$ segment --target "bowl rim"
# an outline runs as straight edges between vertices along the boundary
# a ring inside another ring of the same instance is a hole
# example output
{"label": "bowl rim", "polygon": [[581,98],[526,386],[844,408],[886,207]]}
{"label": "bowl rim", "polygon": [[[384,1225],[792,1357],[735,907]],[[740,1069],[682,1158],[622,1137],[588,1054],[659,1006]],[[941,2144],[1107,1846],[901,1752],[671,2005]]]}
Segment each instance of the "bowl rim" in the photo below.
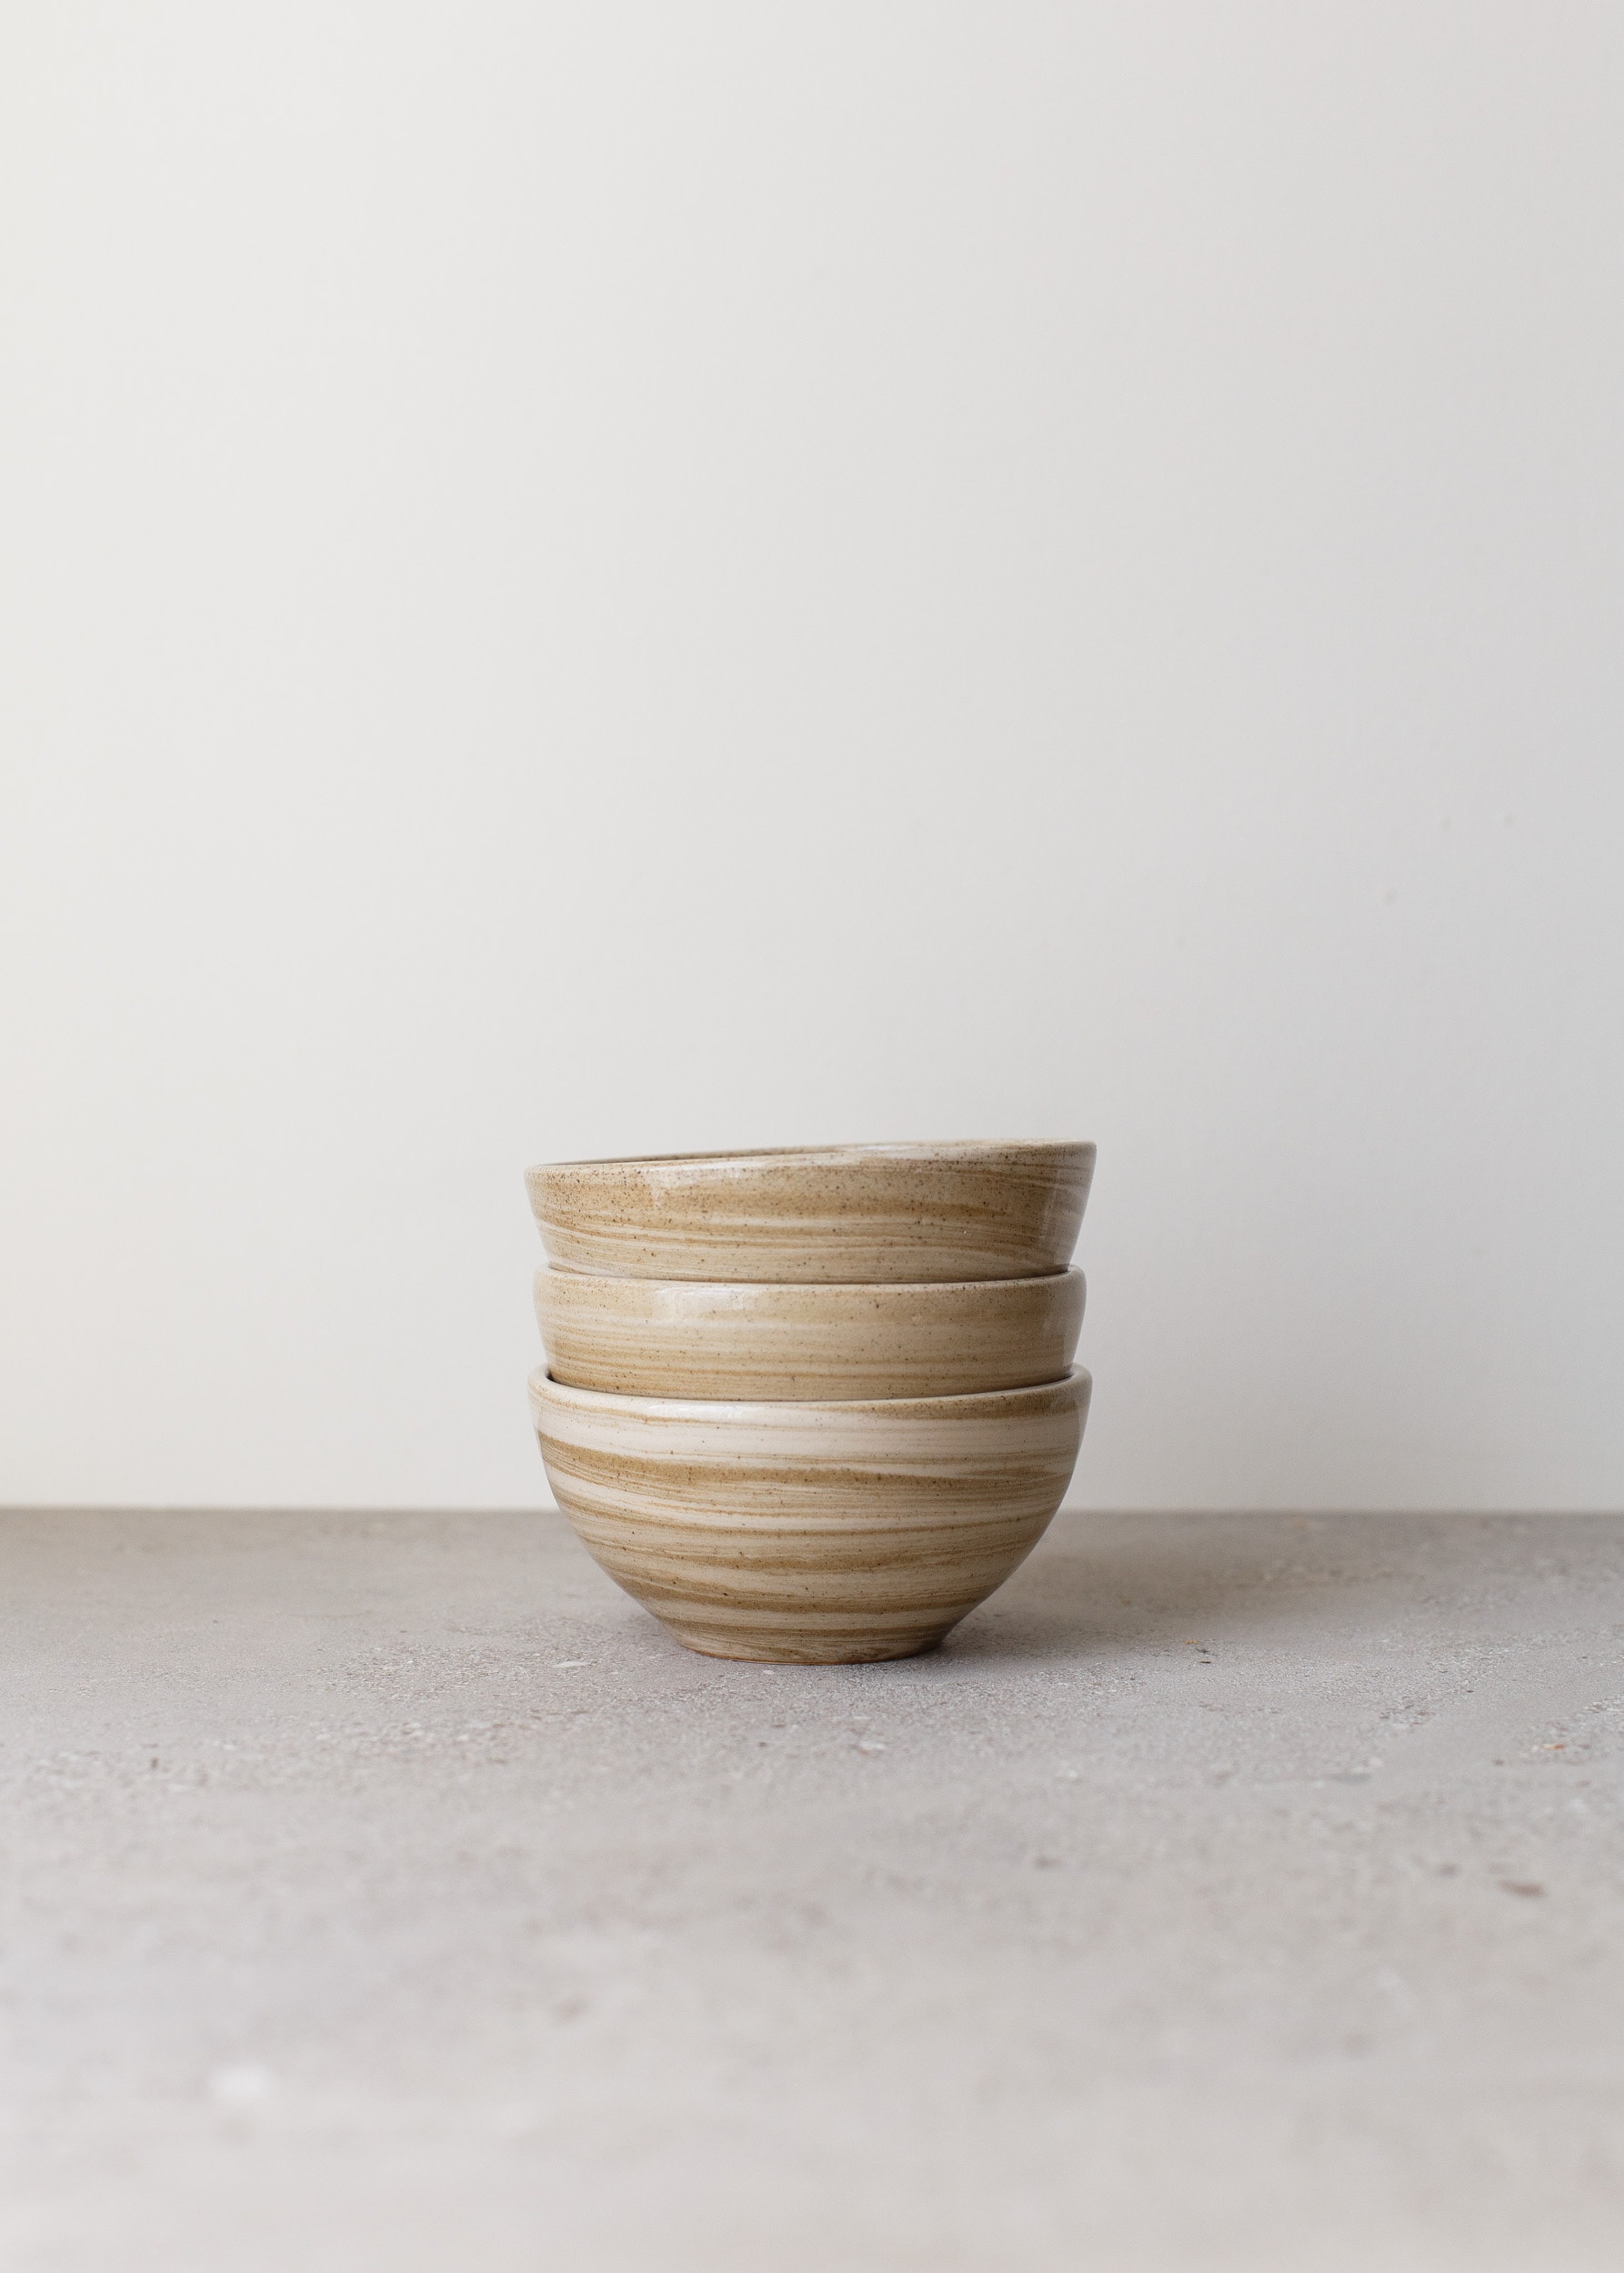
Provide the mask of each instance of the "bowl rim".
{"label": "bowl rim", "polygon": [[1008,1139],[972,1138],[959,1139],[877,1141],[806,1147],[757,1147],[642,1156],[611,1156],[536,1163],[525,1172],[530,1177],[563,1170],[711,1165],[798,1160],[822,1165],[859,1157],[902,1159],[995,1153],[1039,1156],[1058,1159],[1098,1152],[1094,1139]]}
{"label": "bowl rim", "polygon": [[1091,1397],[1091,1370],[1075,1364],[1050,1381],[1015,1387],[912,1397],[778,1399],[763,1400],[657,1397],[585,1389],[556,1381],[545,1363],[529,1373],[526,1387],[533,1398],[550,1397],[592,1410],[614,1410],[629,1417],[762,1420],[764,1416],[804,1417],[826,1412],[854,1416],[882,1411],[898,1417],[932,1417],[971,1407],[1044,1397],[1068,1387]]}
{"label": "bowl rim", "polygon": [[1037,1286],[1073,1277],[1087,1282],[1084,1267],[1073,1262],[1048,1271],[1024,1273],[1015,1277],[908,1281],[872,1280],[830,1281],[779,1279],[750,1280],[684,1279],[610,1274],[545,1259],[534,1271],[534,1283],[564,1279],[618,1289],[635,1287],[687,1293],[697,1290],[764,1299],[775,1291],[808,1292],[823,1297],[842,1294],[868,1297],[897,1298],[909,1294],[938,1297],[956,1292],[987,1297],[989,1290]]}

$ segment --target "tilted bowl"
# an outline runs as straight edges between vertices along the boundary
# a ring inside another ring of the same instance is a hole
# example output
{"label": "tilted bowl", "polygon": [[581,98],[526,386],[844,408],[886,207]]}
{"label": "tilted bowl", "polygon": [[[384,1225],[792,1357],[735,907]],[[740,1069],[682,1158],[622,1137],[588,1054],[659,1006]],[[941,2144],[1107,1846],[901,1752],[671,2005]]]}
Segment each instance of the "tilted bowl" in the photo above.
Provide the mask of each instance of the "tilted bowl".
{"label": "tilted bowl", "polygon": [[586,1389],[644,1397],[739,1400],[876,1399],[949,1396],[1051,1382],[1065,1377],[1075,1354],[1086,1299],[1083,1274],[1075,1268],[1035,1277],[916,1284],[718,1283],[608,1277],[549,1267],[535,1274],[535,1304],[549,1371],[556,1381]]}
{"label": "tilted bowl", "polygon": [[1060,1270],[1070,1262],[1096,1160],[1092,1143],[961,1142],[872,1145],[566,1163],[532,1167],[526,1175],[530,1201],[550,1262],[587,1274],[671,1280],[908,1283],[1027,1277]]}
{"label": "tilted bowl", "polygon": [[693,1650],[718,1657],[807,1664],[891,1659],[929,1649],[1018,1567],[1060,1505],[1076,1460],[1091,1387],[1084,1370],[1041,1387],[947,1398],[757,1403],[669,1400],[605,1395],[556,1383],[539,1368],[529,1379],[532,1412],[554,1497],[598,1564]]}

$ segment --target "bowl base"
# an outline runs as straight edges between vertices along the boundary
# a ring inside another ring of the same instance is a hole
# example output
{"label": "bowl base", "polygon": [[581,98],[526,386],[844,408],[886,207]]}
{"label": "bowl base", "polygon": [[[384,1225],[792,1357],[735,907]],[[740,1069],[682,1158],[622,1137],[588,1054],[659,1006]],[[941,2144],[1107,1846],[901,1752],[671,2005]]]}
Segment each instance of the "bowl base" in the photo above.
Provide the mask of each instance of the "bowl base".
{"label": "bowl base", "polygon": [[719,1633],[713,1627],[690,1626],[662,1617],[658,1621],[673,1637],[694,1653],[727,1660],[768,1664],[811,1666],[885,1662],[922,1655],[939,1648],[952,1625],[912,1636],[894,1636],[867,1639],[774,1633]]}

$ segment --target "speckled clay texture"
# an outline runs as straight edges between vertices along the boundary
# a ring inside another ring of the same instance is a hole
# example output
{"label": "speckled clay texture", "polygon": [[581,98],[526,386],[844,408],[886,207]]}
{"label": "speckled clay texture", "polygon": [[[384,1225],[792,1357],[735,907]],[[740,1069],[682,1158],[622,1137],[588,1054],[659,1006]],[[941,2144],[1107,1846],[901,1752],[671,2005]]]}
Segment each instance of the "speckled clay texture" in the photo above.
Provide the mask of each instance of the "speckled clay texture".
{"label": "speckled clay texture", "polygon": [[709,1403],[606,1396],[555,1383],[540,1369],[529,1378],[533,1416],[553,1493],[596,1562],[689,1647],[712,1656],[795,1663],[862,1662],[905,1657],[930,1648],[1018,1567],[1057,1512],[1073,1469],[1088,1407],[1090,1377],[1080,1369],[1047,1387],[956,1397],[858,1402]]}
{"label": "speckled clay texture", "polygon": [[1040,1384],[1064,1378],[1075,1355],[1085,1304],[1084,1275],[1075,1268],[1034,1278],[910,1285],[792,1285],[609,1278],[545,1267],[535,1275],[536,1310],[550,1373],[559,1383],[636,1397],[737,1400],[856,1399],[948,1396]]}
{"label": "speckled clay texture", "polygon": [[1068,1265],[1083,1216],[1096,1157],[1093,1144],[965,1142],[882,1145],[569,1163],[532,1167],[526,1177],[531,1203],[550,1262],[589,1274],[676,1280],[913,1283],[1026,1277],[1058,1271]]}

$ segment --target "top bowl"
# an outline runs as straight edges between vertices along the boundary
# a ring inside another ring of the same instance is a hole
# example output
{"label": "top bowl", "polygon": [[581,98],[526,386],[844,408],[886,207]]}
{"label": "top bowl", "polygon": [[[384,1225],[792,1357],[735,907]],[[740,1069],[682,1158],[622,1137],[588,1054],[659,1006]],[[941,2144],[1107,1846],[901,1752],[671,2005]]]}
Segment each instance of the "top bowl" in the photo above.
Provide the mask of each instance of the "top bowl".
{"label": "top bowl", "polygon": [[576,1162],[532,1167],[526,1173],[529,1198],[550,1262],[565,1268],[612,1277],[722,1281],[830,1283],[913,1283],[1024,1277],[1064,1269],[1071,1257],[1086,1204],[1097,1151],[1093,1143],[960,1142],[874,1145]]}

